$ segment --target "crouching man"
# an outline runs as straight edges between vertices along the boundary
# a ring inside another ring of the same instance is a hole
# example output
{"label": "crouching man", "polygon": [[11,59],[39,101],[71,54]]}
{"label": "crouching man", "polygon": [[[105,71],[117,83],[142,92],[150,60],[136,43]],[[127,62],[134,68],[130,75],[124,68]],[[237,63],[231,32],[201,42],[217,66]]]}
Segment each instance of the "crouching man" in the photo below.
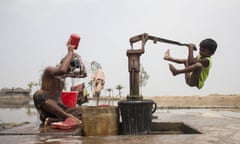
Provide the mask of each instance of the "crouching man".
{"label": "crouching man", "polygon": [[80,66],[80,62],[75,61],[80,57],[78,54],[74,53],[75,46],[70,44],[70,41],[68,41],[67,44],[68,51],[66,55],[58,66],[50,66],[45,69],[42,75],[41,82],[41,88],[37,91],[34,93],[33,98],[35,106],[38,111],[40,115],[40,119],[45,125],[49,123],[51,121],[62,121],[68,118],[72,118],[73,119],[80,124],[81,122],[79,119],[78,114],[71,109],[68,108],[63,105],[61,101],[61,94],[64,87],[66,77],[75,77],[82,78],[87,76],[86,73],[82,73],[82,71],[76,72],[74,72],[74,69]]}

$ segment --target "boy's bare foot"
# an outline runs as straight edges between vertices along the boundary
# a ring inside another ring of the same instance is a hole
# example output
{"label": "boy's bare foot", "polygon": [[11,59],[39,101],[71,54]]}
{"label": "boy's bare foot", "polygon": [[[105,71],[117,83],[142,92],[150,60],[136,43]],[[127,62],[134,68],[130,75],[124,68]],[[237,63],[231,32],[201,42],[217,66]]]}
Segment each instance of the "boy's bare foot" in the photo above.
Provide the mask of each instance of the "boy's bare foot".
{"label": "boy's bare foot", "polygon": [[174,77],[175,76],[177,75],[177,71],[175,67],[171,64],[169,64],[169,69],[172,73]]}
{"label": "boy's bare foot", "polygon": [[163,60],[169,60],[170,58],[170,49],[168,49],[165,53],[163,58],[165,59]]}

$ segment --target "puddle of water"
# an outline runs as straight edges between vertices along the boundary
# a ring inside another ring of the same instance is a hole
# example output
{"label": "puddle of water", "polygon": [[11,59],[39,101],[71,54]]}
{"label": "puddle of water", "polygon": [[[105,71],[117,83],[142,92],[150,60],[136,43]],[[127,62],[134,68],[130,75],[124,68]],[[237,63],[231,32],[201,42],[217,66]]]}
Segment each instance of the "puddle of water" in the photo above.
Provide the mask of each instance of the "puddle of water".
{"label": "puddle of water", "polygon": [[[34,122],[38,121],[39,116],[34,106],[32,107],[28,107],[30,106],[26,105],[19,108],[0,108],[0,123],[15,123],[30,122]],[[159,113],[163,113],[180,114],[186,114],[190,115],[191,114],[195,115],[200,114],[204,114],[204,113],[209,116],[209,113],[214,113],[221,117],[222,116],[235,117],[240,118],[240,109],[195,109],[157,109],[157,111],[153,114],[155,115]],[[103,104],[107,104],[117,106],[118,101],[105,100],[98,103]],[[87,105],[90,106],[94,106],[96,105],[96,101],[95,100],[91,100],[87,103],[83,105]],[[30,104],[34,104],[32,103],[30,102]]]}
{"label": "puddle of water", "polygon": [[[0,108],[0,123],[14,123],[31,122],[35,122],[39,120],[39,116],[37,110],[36,110],[32,101],[30,101],[29,105],[24,105],[18,108],[16,108],[13,106],[6,107],[2,108]],[[117,105],[117,101],[103,100],[105,101],[100,101],[99,104],[106,104],[113,105]],[[94,106],[96,105],[96,101],[94,100],[92,100],[85,104],[84,105]]]}
{"label": "puddle of water", "polygon": [[[38,144],[43,143],[47,144],[68,143],[74,143],[78,144],[87,143],[113,143],[118,141],[125,143],[145,143],[150,142],[152,144],[151,137],[145,136],[116,136],[100,137],[102,138],[97,137],[65,136],[61,135],[61,136],[40,136],[36,135],[32,136],[3,136],[1,137],[4,142],[15,143],[33,143]],[[158,116],[158,121],[162,119],[161,115],[164,114],[165,117],[164,120],[171,116],[184,114],[191,115],[205,114],[205,116],[225,116],[237,118],[240,118],[240,110],[234,111],[217,110],[205,109],[170,109],[172,110],[164,109],[158,109],[155,114]],[[30,108],[25,107],[20,108],[0,108],[0,122],[16,122],[18,123],[27,121],[30,122],[34,122],[38,121],[38,115],[34,107]],[[190,127],[186,124],[180,122],[168,123],[160,122],[152,128],[152,135],[157,134],[196,134],[200,132]],[[96,104],[95,101],[90,101],[89,104],[94,106]],[[20,140],[19,141],[19,137],[24,137],[24,142]],[[99,104],[108,104],[104,101]],[[174,142],[178,142],[176,139]],[[216,115],[211,115],[213,114],[218,114]],[[174,138],[176,136],[173,136],[173,140]]]}
{"label": "puddle of water", "polygon": [[157,113],[169,113],[178,115],[180,114],[195,115],[199,115],[199,114],[206,117],[226,117],[224,116],[231,117],[240,118],[240,109],[159,109],[158,108]]}
{"label": "puddle of water", "polygon": [[238,111],[239,112],[235,111],[219,111],[218,113],[224,116],[238,118],[240,118],[240,112]]}
{"label": "puddle of water", "polygon": [[32,122],[37,121],[38,117],[38,116],[37,112],[35,108],[22,107],[20,108],[0,108],[0,123],[17,123],[28,122]]}

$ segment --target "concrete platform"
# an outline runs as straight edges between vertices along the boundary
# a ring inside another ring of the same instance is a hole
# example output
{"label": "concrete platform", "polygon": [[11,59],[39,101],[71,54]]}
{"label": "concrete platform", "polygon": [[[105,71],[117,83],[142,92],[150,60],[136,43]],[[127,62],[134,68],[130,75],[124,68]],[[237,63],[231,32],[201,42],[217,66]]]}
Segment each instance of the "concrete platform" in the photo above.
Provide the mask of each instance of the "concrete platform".
{"label": "concrete platform", "polygon": [[[184,110],[159,110],[153,115],[159,118],[152,120],[155,122],[169,122],[167,123],[176,122],[181,122],[201,132],[201,134],[172,134],[150,135],[146,135],[126,136],[126,135],[94,137],[95,136],[87,137],[78,136],[76,132],[51,132],[43,134],[42,130],[36,130],[40,127],[36,123],[31,125],[26,125],[24,131],[29,133],[25,133],[19,128],[10,129],[5,131],[1,131],[0,138],[0,144],[12,143],[17,144],[38,144],[42,143],[47,144],[70,143],[79,144],[90,144],[94,143],[103,144],[110,144],[114,143],[125,144],[158,144],[162,143],[167,144],[228,144],[239,144],[240,140],[240,112],[232,112],[221,110],[218,111],[206,109],[192,109]],[[14,134],[9,132],[16,132]]]}

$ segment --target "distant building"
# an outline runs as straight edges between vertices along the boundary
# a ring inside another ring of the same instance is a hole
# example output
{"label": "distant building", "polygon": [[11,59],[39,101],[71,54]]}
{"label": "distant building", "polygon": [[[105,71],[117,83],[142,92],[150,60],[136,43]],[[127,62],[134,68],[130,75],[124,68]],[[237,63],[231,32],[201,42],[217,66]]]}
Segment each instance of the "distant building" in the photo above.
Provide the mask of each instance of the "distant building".
{"label": "distant building", "polygon": [[17,95],[30,96],[30,91],[31,93],[30,89],[16,88],[10,88],[12,89],[8,88],[2,88],[0,91],[0,96],[12,96]]}

